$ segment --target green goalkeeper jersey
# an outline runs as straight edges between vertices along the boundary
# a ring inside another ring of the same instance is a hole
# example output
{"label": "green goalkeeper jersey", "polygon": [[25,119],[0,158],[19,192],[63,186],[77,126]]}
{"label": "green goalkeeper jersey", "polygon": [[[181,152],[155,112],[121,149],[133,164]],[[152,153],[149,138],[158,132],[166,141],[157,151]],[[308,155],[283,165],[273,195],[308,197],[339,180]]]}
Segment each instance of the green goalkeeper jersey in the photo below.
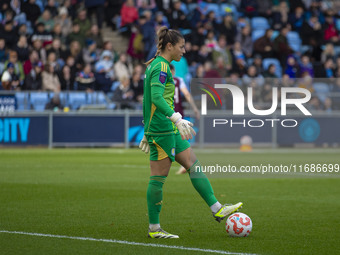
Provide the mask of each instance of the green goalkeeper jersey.
{"label": "green goalkeeper jersey", "polygon": [[175,125],[168,119],[174,112],[174,98],[175,86],[168,61],[164,58],[158,55],[148,66],[146,70],[144,81],[143,111],[144,123],[144,134],[149,135],[168,135],[173,134],[176,129]]}

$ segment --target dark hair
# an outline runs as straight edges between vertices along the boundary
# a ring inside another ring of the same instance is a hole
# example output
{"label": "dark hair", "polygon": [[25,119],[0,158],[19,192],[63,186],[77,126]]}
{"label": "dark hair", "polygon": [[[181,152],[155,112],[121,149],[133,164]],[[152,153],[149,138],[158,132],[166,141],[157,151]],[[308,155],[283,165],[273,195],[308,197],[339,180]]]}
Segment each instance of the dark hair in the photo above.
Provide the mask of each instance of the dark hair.
{"label": "dark hair", "polygon": [[170,43],[173,45],[176,45],[180,40],[184,38],[180,32],[176,30],[170,29],[169,30],[166,26],[162,26],[158,31],[157,34],[158,42],[157,47],[157,51],[154,57],[145,63],[147,65],[148,65],[165,49],[167,44]]}

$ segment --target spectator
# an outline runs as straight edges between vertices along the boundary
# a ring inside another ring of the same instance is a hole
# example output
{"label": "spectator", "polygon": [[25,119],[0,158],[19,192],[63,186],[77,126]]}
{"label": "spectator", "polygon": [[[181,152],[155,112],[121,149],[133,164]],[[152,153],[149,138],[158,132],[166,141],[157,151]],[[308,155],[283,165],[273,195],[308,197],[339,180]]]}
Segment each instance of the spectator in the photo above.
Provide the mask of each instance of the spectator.
{"label": "spectator", "polygon": [[208,61],[207,60],[204,64],[204,74],[203,78],[221,78],[220,74],[219,73],[213,66],[212,62]]}
{"label": "spectator", "polygon": [[302,44],[309,45],[311,41],[312,40],[316,41],[316,45],[320,45],[321,42],[323,38],[322,28],[320,22],[319,24],[318,17],[316,16],[311,16],[309,20],[303,23],[300,34],[301,35],[302,43]]}
{"label": "spectator", "polygon": [[134,109],[135,107],[131,102],[134,96],[133,90],[131,89],[130,84],[130,80],[128,77],[124,76],[120,78],[120,85],[116,89],[114,92],[114,94],[112,100],[115,102],[119,103],[119,108],[122,109]]}
{"label": "spectator", "polygon": [[132,77],[133,67],[130,61],[125,53],[122,53],[119,58],[119,59],[115,65],[114,64],[114,69],[116,76],[118,80],[121,80],[121,78],[126,77],[130,79]]}
{"label": "spectator", "polygon": [[257,0],[241,0],[240,7],[241,12],[245,14],[248,17],[253,17],[258,16],[258,7]]}
{"label": "spectator", "polygon": [[46,61],[47,56],[45,48],[42,47],[42,41],[38,39],[34,39],[36,40],[32,40],[32,45],[33,50],[37,51],[39,58],[45,65]]}
{"label": "spectator", "polygon": [[[8,53],[6,47],[6,43],[4,38],[0,38],[0,63],[4,63],[8,58]],[[0,70],[0,75],[2,72],[2,70]]]}
{"label": "spectator", "polygon": [[226,46],[226,38],[222,35],[221,34],[218,40],[218,44],[214,49],[212,53],[212,58],[214,63],[218,62],[217,61],[217,58],[221,56],[223,57],[224,65],[228,71],[232,69],[232,55],[230,51]]}
{"label": "spectator", "polygon": [[66,91],[64,90],[69,91],[74,89],[74,81],[75,79],[71,72],[71,70],[70,66],[66,64],[62,69],[58,76],[61,86],[61,90]]}
{"label": "spectator", "polygon": [[43,22],[40,22],[36,25],[36,29],[34,33],[31,38],[32,41],[39,40],[42,42],[42,46],[46,46],[46,45],[51,43],[53,39],[52,34],[52,33],[45,30],[45,26]]}
{"label": "spectator", "polygon": [[47,3],[46,7],[45,5],[45,10],[48,10],[51,15],[52,18],[56,17],[58,15],[58,11],[56,7],[55,0],[48,0]]}
{"label": "spectator", "polygon": [[62,47],[61,42],[59,38],[55,38],[52,43],[51,49],[47,50],[47,54],[48,56],[51,52],[55,53],[56,57],[56,60],[59,66],[62,67],[64,64],[64,60],[62,58],[64,54],[64,52],[61,47]]}
{"label": "spectator", "polygon": [[52,51],[48,54],[47,59],[47,63],[48,63],[52,66],[53,66],[55,72],[59,72],[61,69],[61,67],[58,62],[57,59],[56,53],[53,51]]}
{"label": "spectator", "polygon": [[77,78],[76,76],[77,86],[77,90],[85,91],[88,92],[93,92],[95,89],[95,79],[94,74],[91,70],[91,66],[90,64],[86,64],[82,71],[78,73]]}
{"label": "spectator", "polygon": [[39,62],[39,56],[36,50],[32,50],[29,55],[29,58],[25,61],[23,67],[25,76],[26,75],[28,75],[31,71],[34,65],[35,64]]}
{"label": "spectator", "polygon": [[98,48],[102,48],[104,43],[103,40],[102,36],[97,25],[95,24],[94,23],[91,27],[90,33],[87,37],[87,39],[89,39],[95,42],[96,42],[96,44]]}
{"label": "spectator", "polygon": [[23,69],[23,65],[22,65],[21,61],[18,60],[18,55],[16,51],[12,50],[10,50],[9,53],[9,57],[8,61],[5,62],[5,66],[6,66],[10,63],[13,64],[14,68],[14,72],[16,78],[17,76],[20,83],[20,85],[22,85],[24,80],[25,76]]}
{"label": "spectator", "polygon": [[8,22],[7,20],[3,26],[0,26],[0,37],[3,38],[4,38],[6,45],[8,48],[12,48],[15,46],[18,39],[17,33],[16,32],[14,28],[14,25],[12,20],[9,20]]}
{"label": "spectator", "polygon": [[[212,55],[209,49],[206,45],[202,45],[199,50],[195,55],[195,59],[194,57],[195,63],[205,64],[203,63],[207,61],[212,61]],[[223,63],[222,63],[224,67],[224,59],[221,55],[220,58],[222,59]],[[187,60],[187,52],[185,56]],[[218,62],[218,58],[217,57],[216,63]]]}
{"label": "spectator", "polygon": [[17,52],[19,61],[23,62],[24,61],[27,59],[28,59],[29,53],[28,45],[26,36],[22,35],[19,38],[19,39],[15,48],[13,49]]}
{"label": "spectator", "polygon": [[84,62],[83,61],[82,55],[82,51],[80,43],[77,41],[72,41],[69,47],[69,50],[65,51],[64,54],[64,60],[66,55],[67,56],[66,59],[68,56],[72,56],[74,59],[75,63],[75,67],[77,71],[81,69]]}
{"label": "spectator", "polygon": [[333,44],[329,43],[327,43],[324,50],[321,54],[321,62],[323,63],[329,58],[333,58],[331,59],[335,60],[335,53]]}
{"label": "spectator", "polygon": [[288,44],[287,35],[289,31],[289,27],[282,27],[280,31],[280,33],[275,39],[273,43],[273,48],[276,56],[280,61],[282,66],[284,65],[288,56],[293,53],[293,51]]}
{"label": "spectator", "polygon": [[249,58],[252,56],[253,52],[253,44],[250,32],[251,32],[250,27],[251,26],[245,26],[241,29],[241,33],[238,33],[237,38],[236,36],[236,41],[240,42],[242,49],[248,59]]}
{"label": "spectator", "polygon": [[141,104],[143,103],[143,80],[141,79],[141,75],[138,71],[134,71],[132,75],[131,82],[130,80],[131,88],[133,91],[133,100]]}
{"label": "spectator", "polygon": [[262,16],[268,19],[271,18],[272,14],[273,2],[272,0],[257,0],[257,8],[259,16]]}
{"label": "spectator", "polygon": [[292,25],[292,29],[299,32],[301,31],[301,28],[305,19],[304,11],[303,7],[299,6],[295,8],[294,13],[292,13],[289,15],[289,19],[288,23]]}
{"label": "spectator", "polygon": [[115,79],[113,56],[111,52],[107,50],[104,50],[101,55],[100,59],[95,65],[95,76],[97,88],[97,90],[101,90],[105,92],[107,92],[111,89],[112,83]]}
{"label": "spectator", "polygon": [[273,44],[271,39],[273,32],[273,30],[271,29],[267,29],[264,35],[256,40],[253,45],[254,50],[254,54],[259,54],[263,57],[261,58],[273,58]]}
{"label": "spectator", "polygon": [[27,22],[26,18],[26,14],[21,11],[21,4],[20,0],[11,0],[10,5],[12,10],[14,14],[14,19],[17,23],[17,25],[25,24]]}
{"label": "spectator", "polygon": [[103,20],[104,16],[103,17],[104,10],[104,6],[105,0],[86,0],[84,1],[85,5],[86,10],[87,8],[88,19],[91,20],[91,16],[94,12],[95,13],[98,27],[99,27],[100,30],[102,27]]}
{"label": "spectator", "polygon": [[276,66],[274,64],[270,64],[268,67],[268,69],[263,73],[263,77],[266,78],[270,78],[275,79],[279,77],[276,74]]}
{"label": "spectator", "polygon": [[48,102],[45,106],[45,110],[53,110],[55,112],[62,111],[64,107],[61,103],[60,97],[59,93],[55,93],[52,98],[50,102]]}
{"label": "spectator", "polygon": [[143,41],[144,47],[143,52],[144,50],[144,55],[147,56],[151,50],[155,40],[155,31],[153,22],[151,21],[151,17],[152,13],[149,11],[144,11],[144,14],[140,17],[139,21],[142,37],[143,35]]}
{"label": "spectator", "polygon": [[170,27],[169,23],[168,23],[167,19],[163,14],[162,12],[157,12],[155,15],[155,21],[156,25],[160,26],[158,27],[165,26]]}
{"label": "spectator", "polygon": [[72,32],[68,35],[67,39],[68,43],[70,43],[74,41],[76,41],[80,44],[81,48],[85,46],[85,37],[83,33],[81,33],[80,28],[80,26],[78,22],[74,22],[72,28]]}
{"label": "spectator", "polygon": [[130,32],[132,24],[138,19],[138,11],[134,4],[134,1],[132,0],[127,0],[123,5],[120,12],[121,16],[121,27],[127,27],[129,31]]}
{"label": "spectator", "polygon": [[35,62],[29,73],[25,76],[25,78],[23,86],[23,90],[41,90],[42,88],[42,75],[41,77],[42,70],[42,66],[43,68],[42,62]]}
{"label": "spectator", "polygon": [[340,40],[339,34],[336,28],[335,23],[335,19],[333,16],[329,15],[326,16],[325,24],[323,25],[324,37],[325,42],[331,42],[335,44],[339,44],[339,38]]}
{"label": "spectator", "polygon": [[307,55],[303,55],[301,58],[300,71],[301,76],[303,73],[307,73],[312,77],[314,77],[314,71],[312,63],[310,61],[310,57]]}
{"label": "spectator", "polygon": [[24,1],[22,8],[21,7],[22,12],[26,14],[26,16],[27,20],[31,22],[31,25],[34,25],[39,17],[41,13],[41,11],[39,7],[36,3],[36,0],[29,0],[25,2]]}
{"label": "spectator", "polygon": [[262,87],[265,81],[262,75],[263,74],[258,74],[256,71],[256,67],[253,65],[252,65],[248,68],[247,73],[242,76],[243,84],[247,87],[251,86],[255,88],[260,87]]}
{"label": "spectator", "polygon": [[79,26],[79,33],[84,37],[88,36],[90,32],[91,26],[91,21],[87,18],[86,9],[80,9],[79,8],[77,17],[74,21],[75,24],[76,22]]}
{"label": "spectator", "polygon": [[181,1],[177,0],[173,0],[172,2],[173,4],[172,11],[170,12],[168,12],[168,19],[173,29],[186,28],[191,28],[189,21],[188,21],[186,16],[182,10],[181,9]]}
{"label": "spectator", "polygon": [[[212,52],[212,50],[216,47],[217,43],[217,42],[214,31],[213,30],[209,30],[207,33],[207,35],[205,41],[205,46],[207,47],[208,51],[208,52]],[[186,54],[186,58],[188,59],[187,52]],[[187,48],[186,49],[187,51]]]}
{"label": "spectator", "polygon": [[83,59],[85,64],[90,64],[92,67],[100,58],[100,50],[98,49],[97,48],[96,42],[91,40],[88,40],[87,43],[87,48],[84,48],[83,51]]}
{"label": "spectator", "polygon": [[264,71],[263,67],[263,63],[261,55],[257,54],[254,57],[253,65],[256,67],[256,73],[259,74],[263,74]]}
{"label": "spectator", "polygon": [[243,51],[242,50],[241,43],[238,41],[236,41],[233,46],[232,55],[233,53],[233,58],[236,59],[242,59],[244,63],[243,63],[245,66],[246,62],[246,57]]}
{"label": "spectator", "polygon": [[194,51],[198,51],[200,47],[204,44],[206,36],[205,35],[206,31],[203,25],[201,25],[188,36],[187,40],[191,42],[192,43],[192,47]]}
{"label": "spectator", "polygon": [[42,73],[42,90],[44,91],[48,91],[56,93],[60,92],[60,88],[61,88],[59,79],[56,73],[55,72],[53,65],[50,65],[48,62],[45,66],[44,70]]}
{"label": "spectator", "polygon": [[113,58],[113,62],[114,62],[118,61],[119,57],[118,53],[114,50],[112,43],[113,42],[107,41],[105,41],[103,45],[102,51],[103,49],[103,51],[108,50],[110,52],[111,52]]}
{"label": "spectator", "polygon": [[233,45],[235,41],[235,37],[237,36],[237,28],[232,16],[231,13],[229,13],[223,18],[223,22],[219,25],[218,29],[219,33],[224,35],[226,36],[228,45]]}
{"label": "spectator", "polygon": [[61,36],[65,37],[66,38],[72,31],[72,19],[68,16],[68,12],[67,8],[63,6],[59,10],[59,14],[55,19],[55,25],[60,25],[61,31]]}
{"label": "spectator", "polygon": [[50,32],[52,32],[54,26],[54,22],[55,23],[49,10],[45,9],[41,16],[39,18],[38,17],[37,24],[41,23],[44,24],[45,30],[45,31]]}
{"label": "spectator", "polygon": [[105,18],[106,24],[112,28],[112,30],[116,30],[117,28],[115,23],[114,22],[118,16],[120,15],[120,11],[124,0],[107,0],[104,5],[105,9],[104,7]]}
{"label": "spectator", "polygon": [[285,71],[284,73],[288,75],[289,77],[294,79],[298,77],[300,73],[299,66],[294,56],[289,56],[287,60]]}
{"label": "spectator", "polygon": [[1,79],[2,86],[4,90],[20,90],[20,84],[19,77],[15,72],[15,67],[13,63],[9,62],[8,63],[6,66],[6,70],[3,73]]}
{"label": "spectator", "polygon": [[63,35],[62,32],[62,28],[60,24],[55,24],[54,28],[53,29],[52,35],[54,39],[59,39],[62,45],[63,49],[66,49],[67,47],[67,43],[68,43],[67,41],[68,37]]}
{"label": "spectator", "polygon": [[274,13],[273,11],[273,26],[272,26],[274,30],[279,30],[283,27],[287,26],[288,22],[288,18],[289,8],[287,2],[283,1],[281,1],[278,8]]}

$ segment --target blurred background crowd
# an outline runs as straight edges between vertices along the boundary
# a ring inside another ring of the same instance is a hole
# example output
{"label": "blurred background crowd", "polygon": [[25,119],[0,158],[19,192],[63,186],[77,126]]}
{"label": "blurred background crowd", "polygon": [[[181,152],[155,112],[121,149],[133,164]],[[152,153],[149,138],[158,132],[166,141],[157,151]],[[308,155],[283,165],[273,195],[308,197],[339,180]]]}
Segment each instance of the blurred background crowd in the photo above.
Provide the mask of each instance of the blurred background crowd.
{"label": "blurred background crowd", "polygon": [[[340,1],[332,0],[208,0],[204,1],[194,0],[18,0],[1,0],[0,13],[0,67],[1,83],[0,90],[61,92],[62,91],[102,91],[114,102],[120,102],[119,108],[140,108],[143,94],[143,78],[145,67],[143,63],[154,56],[156,51],[155,37],[157,29],[163,25],[180,30],[186,40],[186,53],[180,62],[172,62],[176,70],[176,75],[184,80],[188,87],[193,78],[219,78],[237,85],[244,89],[250,86],[254,88],[253,99],[264,107],[272,101],[272,87],[292,86],[305,88],[311,91],[313,96],[309,103],[309,108],[327,111],[340,110]],[[114,45],[111,40],[104,41],[103,27],[108,27],[118,36],[126,39],[127,45]]]}

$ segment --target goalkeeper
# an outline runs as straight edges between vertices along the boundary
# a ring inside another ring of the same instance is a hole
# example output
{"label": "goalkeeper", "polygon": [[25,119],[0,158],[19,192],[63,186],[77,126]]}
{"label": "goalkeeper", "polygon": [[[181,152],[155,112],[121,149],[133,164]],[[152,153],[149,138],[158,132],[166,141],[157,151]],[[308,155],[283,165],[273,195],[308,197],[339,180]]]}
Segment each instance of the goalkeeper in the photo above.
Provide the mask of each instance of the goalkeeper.
{"label": "goalkeeper", "polygon": [[242,202],[234,205],[224,205],[220,204],[214,195],[213,190],[208,179],[201,171],[201,166],[187,140],[192,138],[196,133],[192,127],[192,123],[183,119],[180,113],[174,111],[174,95],[175,87],[169,64],[172,60],[179,61],[185,52],[184,46],[185,42],[183,37],[178,31],[169,29],[164,26],[159,29],[157,34],[158,40],[157,51],[155,57],[146,63],[147,67],[144,82],[143,112],[144,122],[144,137],[140,144],[140,148],[147,153],[150,151],[150,162],[151,174],[147,191],[147,199],[149,222],[149,226],[148,237],[155,238],[179,238],[178,235],[168,233],[161,228],[159,218],[162,205],[162,187],[168,175],[172,162],[176,161],[187,169],[193,186],[211,209],[214,217],[219,222],[232,213],[238,210],[242,206]]}

